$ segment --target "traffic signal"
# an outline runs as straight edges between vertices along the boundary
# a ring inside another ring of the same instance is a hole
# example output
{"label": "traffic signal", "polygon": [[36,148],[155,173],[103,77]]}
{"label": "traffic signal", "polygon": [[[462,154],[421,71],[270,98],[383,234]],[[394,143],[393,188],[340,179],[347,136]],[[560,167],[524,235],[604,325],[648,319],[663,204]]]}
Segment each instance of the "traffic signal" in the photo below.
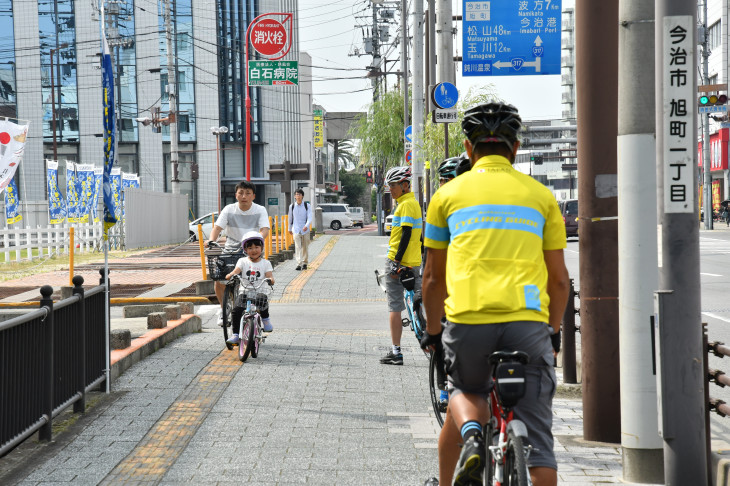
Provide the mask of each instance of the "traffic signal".
{"label": "traffic signal", "polygon": [[728,102],[728,98],[726,94],[712,94],[710,95],[706,94],[699,97],[698,101],[699,107],[711,106],[724,105]]}
{"label": "traffic signal", "polygon": [[543,155],[531,155],[530,159],[533,164],[537,165],[541,165],[543,162]]}
{"label": "traffic signal", "polygon": [[373,173],[371,170],[367,170],[365,174],[365,177],[366,183],[373,183],[374,181],[373,177]]}

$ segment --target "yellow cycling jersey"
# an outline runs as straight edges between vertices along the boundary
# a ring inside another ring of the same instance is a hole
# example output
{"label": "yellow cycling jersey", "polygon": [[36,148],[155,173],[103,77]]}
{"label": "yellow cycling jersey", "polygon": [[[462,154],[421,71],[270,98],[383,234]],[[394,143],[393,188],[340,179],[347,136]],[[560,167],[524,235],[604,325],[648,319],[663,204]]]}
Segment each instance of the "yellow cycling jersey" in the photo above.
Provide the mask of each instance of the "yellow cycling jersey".
{"label": "yellow cycling jersey", "polygon": [[413,192],[407,192],[397,199],[397,206],[393,218],[389,244],[388,259],[393,260],[398,250],[401,239],[403,226],[411,226],[412,230],[409,243],[401,261],[401,265],[412,267],[419,267],[421,264],[421,250],[422,216],[419,204],[416,200]]}
{"label": "yellow cycling jersey", "polygon": [[447,249],[446,278],[448,297],[445,302],[446,317],[452,322],[467,324],[479,324],[518,321],[549,322],[547,284],[547,270],[542,251],[566,248],[565,228],[556,199],[546,187],[531,177],[514,169],[505,157],[494,155],[480,158],[469,172],[463,174],[443,186],[434,195],[427,211],[425,247],[437,249]]}

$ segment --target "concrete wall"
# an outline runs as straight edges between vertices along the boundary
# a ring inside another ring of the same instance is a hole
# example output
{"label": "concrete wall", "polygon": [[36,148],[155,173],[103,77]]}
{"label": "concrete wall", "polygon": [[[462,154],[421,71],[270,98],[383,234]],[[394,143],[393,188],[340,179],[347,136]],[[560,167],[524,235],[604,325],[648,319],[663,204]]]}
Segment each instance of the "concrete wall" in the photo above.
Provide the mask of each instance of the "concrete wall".
{"label": "concrete wall", "polygon": [[126,225],[125,244],[128,249],[156,246],[169,244],[182,243],[188,238],[188,223],[187,216],[188,208],[187,195],[180,194],[163,193],[134,188],[125,190],[125,219]]}

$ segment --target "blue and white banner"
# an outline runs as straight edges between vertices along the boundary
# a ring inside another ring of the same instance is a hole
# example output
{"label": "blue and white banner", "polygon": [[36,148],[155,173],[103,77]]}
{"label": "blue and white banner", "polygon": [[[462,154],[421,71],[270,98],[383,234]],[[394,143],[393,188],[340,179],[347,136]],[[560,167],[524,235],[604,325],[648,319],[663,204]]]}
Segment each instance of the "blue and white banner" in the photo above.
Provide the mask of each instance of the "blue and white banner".
{"label": "blue and white banner", "polygon": [[6,187],[5,193],[5,205],[6,221],[7,225],[10,225],[21,220],[22,217],[19,211],[19,204],[17,187],[15,179],[10,179],[9,183]]}
{"label": "blue and white banner", "polygon": [[65,199],[59,190],[58,179],[58,161],[46,160],[47,168],[47,185],[49,208],[49,220],[51,224],[63,223],[66,218],[66,208]]}
{"label": "blue and white banner", "polygon": [[113,205],[115,218],[115,221],[117,221],[121,218],[122,204],[122,185],[121,168],[112,168],[111,173],[110,182],[111,182]]}
{"label": "blue and white banner", "polygon": [[110,50],[102,29],[102,71],[104,138],[104,160],[103,183],[104,211],[104,235],[108,238],[108,230],[117,223],[117,213],[112,184],[112,168],[114,163],[116,150],[115,123],[114,82],[114,73]]}
{"label": "blue and white banner", "polygon": [[89,164],[84,164],[76,166],[76,179],[77,191],[79,198],[79,222],[84,223],[88,222],[91,209],[91,204],[95,189],[94,172],[94,166]]}
{"label": "blue and white banner", "polygon": [[125,218],[125,207],[126,209],[125,200],[125,192],[127,188],[134,188],[139,187],[139,180],[136,173],[122,173],[122,217]]}
{"label": "blue and white banner", "polygon": [[79,195],[77,191],[76,176],[76,164],[66,160],[66,195],[67,221],[70,223],[77,223],[79,219]]}
{"label": "blue and white banner", "polygon": [[91,205],[91,208],[93,220],[94,223],[99,222],[98,211],[98,201],[99,197],[102,192],[103,167],[94,167],[94,192]]}

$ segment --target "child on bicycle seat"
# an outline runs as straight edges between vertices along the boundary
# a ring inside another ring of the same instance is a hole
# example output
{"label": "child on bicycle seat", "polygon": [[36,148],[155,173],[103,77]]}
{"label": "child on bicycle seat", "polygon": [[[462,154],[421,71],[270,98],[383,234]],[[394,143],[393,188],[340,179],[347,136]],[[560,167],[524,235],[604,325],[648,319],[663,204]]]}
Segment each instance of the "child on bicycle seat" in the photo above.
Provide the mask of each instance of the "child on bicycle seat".
{"label": "child on bicycle seat", "polygon": [[[269,261],[263,258],[264,239],[260,232],[250,231],[244,235],[242,242],[243,251],[246,256],[238,260],[234,270],[226,276],[226,281],[236,275],[242,274],[256,284],[265,278],[269,279],[269,285],[274,285],[273,266]],[[230,344],[236,344],[240,343],[239,331],[241,318],[245,309],[245,303],[237,300],[232,311],[232,337],[226,341]],[[257,301],[264,304],[257,307],[264,325],[264,331],[269,332],[273,331],[273,326],[270,321],[268,309],[268,297],[264,294],[258,294]]]}

